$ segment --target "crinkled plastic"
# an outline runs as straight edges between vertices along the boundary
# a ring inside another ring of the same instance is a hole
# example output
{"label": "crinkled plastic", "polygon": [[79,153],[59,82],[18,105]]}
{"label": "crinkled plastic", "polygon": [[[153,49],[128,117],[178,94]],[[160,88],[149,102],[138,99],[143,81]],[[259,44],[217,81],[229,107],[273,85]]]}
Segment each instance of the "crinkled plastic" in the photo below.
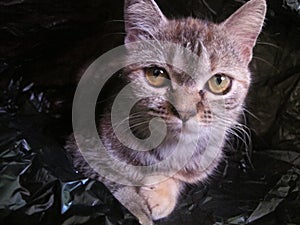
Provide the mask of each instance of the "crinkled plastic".
{"label": "crinkled plastic", "polygon": [[[42,112],[49,112],[50,102],[44,97],[44,94],[36,94],[31,90],[33,86],[32,84],[22,87],[20,77],[17,81],[11,80],[1,99],[0,130],[0,222],[6,224],[88,224],[110,224],[138,224],[134,218],[119,204],[105,187],[99,182],[87,179],[78,174],[78,172],[73,170],[72,166],[62,146],[47,136],[40,135],[39,131],[48,126],[51,121],[48,114],[42,114]],[[37,121],[36,124],[31,124],[28,127],[28,119]]]}
{"label": "crinkled plastic", "polygon": [[298,11],[296,12],[300,13],[300,1],[298,0],[284,0],[284,3],[293,10]]}
{"label": "crinkled plastic", "polygon": [[[0,188],[0,224],[54,225],[59,224],[102,224],[113,225],[126,224],[131,225],[138,224],[137,220],[120,204],[100,182],[83,177],[80,173],[74,170],[68,156],[63,149],[65,139],[71,132],[71,105],[78,71],[83,68],[94,56],[122,43],[122,22],[115,21],[122,19],[122,1],[95,0],[79,1],[0,0]],[[183,194],[175,211],[171,216],[155,223],[161,225],[213,225],[256,224],[267,225],[300,224],[300,153],[300,34],[299,1],[283,0],[285,1],[268,1],[268,13],[265,27],[256,48],[251,66],[253,73],[253,83],[250,91],[245,114],[245,122],[250,128],[251,145],[247,139],[246,144],[234,138],[226,150],[227,157],[220,166],[217,173],[205,184],[189,186]],[[203,1],[158,1],[168,16],[185,15],[195,15],[220,21],[241,5],[241,1]]]}

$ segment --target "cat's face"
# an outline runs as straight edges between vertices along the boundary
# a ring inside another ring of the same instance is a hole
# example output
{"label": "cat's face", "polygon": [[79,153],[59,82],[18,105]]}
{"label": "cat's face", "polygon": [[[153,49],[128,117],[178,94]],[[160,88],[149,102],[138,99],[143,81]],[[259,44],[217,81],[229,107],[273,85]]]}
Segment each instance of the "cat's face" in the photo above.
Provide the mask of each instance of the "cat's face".
{"label": "cat's face", "polygon": [[[253,0],[246,4],[222,24],[215,24],[200,20],[191,18],[176,20],[167,20],[153,0],[142,1],[138,0],[128,0],[125,4],[126,37],[125,42],[130,43],[137,41],[171,42],[187,49],[198,57],[196,62],[189,62],[181,55],[177,53],[167,56],[162,53],[159,57],[168,57],[168,61],[176,62],[171,64],[146,62],[133,65],[127,68],[126,76],[133,85],[133,92],[140,100],[132,110],[131,121],[132,130],[139,136],[144,138],[149,135],[148,124],[142,121],[149,121],[154,117],[162,118],[167,124],[169,132],[173,138],[180,132],[191,133],[207,130],[206,136],[212,135],[211,127],[225,126],[230,127],[235,124],[241,109],[250,84],[250,73],[248,69],[248,65],[252,58],[252,50],[262,26],[265,13],[265,2],[261,0]],[[182,70],[182,63],[193,68],[193,75],[188,74]],[[130,55],[131,49],[128,49]]]}

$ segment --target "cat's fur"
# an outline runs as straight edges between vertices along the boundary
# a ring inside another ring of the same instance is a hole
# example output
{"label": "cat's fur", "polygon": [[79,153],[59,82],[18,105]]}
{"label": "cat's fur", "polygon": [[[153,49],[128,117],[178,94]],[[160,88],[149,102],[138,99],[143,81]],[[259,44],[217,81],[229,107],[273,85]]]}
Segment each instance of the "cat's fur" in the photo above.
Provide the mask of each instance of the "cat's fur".
{"label": "cat's fur", "polygon": [[[160,65],[169,75],[173,86],[172,90],[165,88],[154,88],[145,81],[145,68],[150,66],[147,62],[129,66],[123,71],[122,78],[127,83],[134,83],[134,93],[144,98],[133,108],[133,113],[139,113],[138,122],[147,122],[136,126],[131,122],[133,133],[141,139],[149,137],[148,122],[154,117],[160,117],[167,122],[167,135],[161,145],[147,152],[139,152],[123,146],[112,131],[111,119],[109,109],[99,118],[99,134],[108,152],[116,158],[129,164],[145,166],[162,161],[170,155],[179,138],[181,130],[187,147],[191,142],[196,146],[197,150],[188,164],[171,177],[167,177],[161,182],[157,183],[156,177],[148,177],[154,185],[143,185],[139,187],[131,187],[118,184],[98,175],[85,161],[78,150],[73,137],[69,140],[66,148],[73,155],[75,167],[87,176],[98,179],[103,182],[112,190],[114,194],[129,210],[139,218],[142,224],[152,224],[151,219],[155,220],[168,216],[173,210],[184,183],[194,183],[204,181],[213,171],[222,157],[222,146],[226,140],[215,140],[217,147],[213,148],[216,156],[204,171],[202,166],[205,161],[204,153],[209,142],[218,131],[211,128],[213,123],[225,124],[228,134],[232,127],[236,125],[250,84],[250,74],[248,65],[252,58],[252,51],[262,27],[266,10],[265,0],[252,0],[248,2],[221,24],[215,24],[210,22],[192,18],[170,20],[165,17],[153,0],[125,0],[125,28],[126,32],[125,43],[128,44],[137,41],[147,41],[151,40],[172,42],[184,46],[199,56],[201,67],[200,75],[192,80],[182,71],[170,66]],[[210,93],[205,86],[207,80],[216,74],[226,74],[232,78],[232,86],[229,92],[221,96]],[[200,133],[196,134],[185,132],[183,127],[196,126],[200,127]],[[219,108],[214,106],[224,103],[225,112],[218,112]],[[159,92],[161,97],[146,97],[154,92]],[[92,160],[101,161],[101,156],[95,153]],[[174,100],[174,106],[167,102],[171,95]],[[135,171],[131,171],[133,180],[136,176]],[[178,165],[169,165],[170,171]],[[109,108],[110,104],[100,106]],[[180,149],[183,153],[186,149]]]}

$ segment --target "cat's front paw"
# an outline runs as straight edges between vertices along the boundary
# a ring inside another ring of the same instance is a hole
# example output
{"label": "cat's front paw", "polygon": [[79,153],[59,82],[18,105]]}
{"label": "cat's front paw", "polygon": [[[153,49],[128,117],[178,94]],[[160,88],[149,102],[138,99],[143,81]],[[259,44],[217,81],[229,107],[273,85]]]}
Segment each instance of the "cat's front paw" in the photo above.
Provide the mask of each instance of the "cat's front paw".
{"label": "cat's front paw", "polygon": [[153,220],[157,220],[166,217],[171,214],[175,207],[177,202],[177,198],[179,191],[179,183],[173,179],[172,180],[171,178],[167,180],[158,184],[151,186],[145,186],[140,188],[139,193],[146,201],[149,208],[151,212],[151,215]]}

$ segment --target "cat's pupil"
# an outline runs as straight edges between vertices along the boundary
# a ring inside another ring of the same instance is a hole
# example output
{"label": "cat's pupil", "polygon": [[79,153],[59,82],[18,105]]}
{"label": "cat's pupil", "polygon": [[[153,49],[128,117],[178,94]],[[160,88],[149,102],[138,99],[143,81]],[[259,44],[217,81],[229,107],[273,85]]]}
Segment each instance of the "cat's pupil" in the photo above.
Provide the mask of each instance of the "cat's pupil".
{"label": "cat's pupil", "polygon": [[164,73],[161,69],[155,68],[153,71],[153,76],[157,78],[158,77],[162,74]]}
{"label": "cat's pupil", "polygon": [[216,75],[215,78],[216,84],[220,86],[225,79],[226,78],[222,75]]}

